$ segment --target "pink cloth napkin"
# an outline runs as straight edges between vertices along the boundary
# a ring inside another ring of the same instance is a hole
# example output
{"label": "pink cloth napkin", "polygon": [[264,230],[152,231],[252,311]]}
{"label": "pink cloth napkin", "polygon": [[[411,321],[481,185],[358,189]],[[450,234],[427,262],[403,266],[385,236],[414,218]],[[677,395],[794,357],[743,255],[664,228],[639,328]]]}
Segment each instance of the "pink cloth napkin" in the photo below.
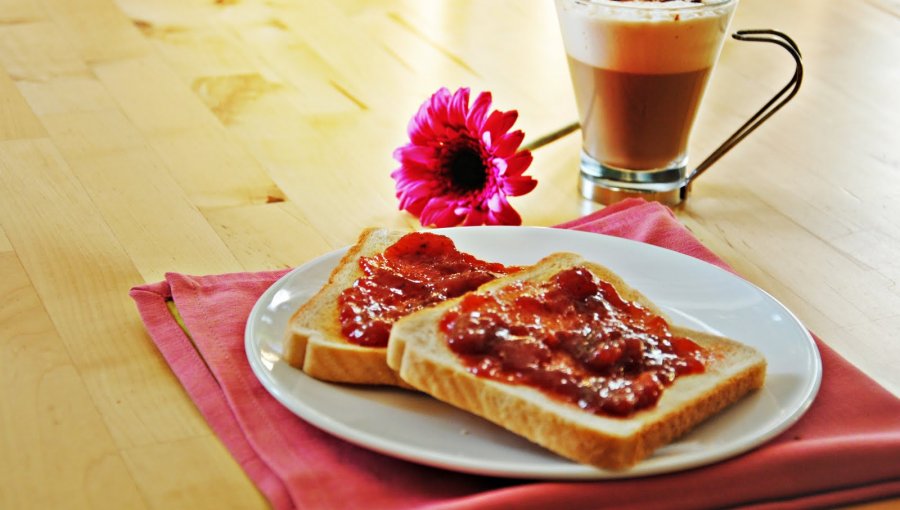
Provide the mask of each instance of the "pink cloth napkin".
{"label": "pink cloth napkin", "polygon": [[[417,465],[359,448],[312,427],[276,402],[253,376],[244,353],[244,327],[251,308],[260,295],[287,271],[194,276],[171,273],[162,282],[135,287],[131,291],[149,334],[209,424],[274,508],[500,508],[706,508],[739,507],[766,509],[828,507],[900,495],[900,401],[819,341],[824,375],[818,398],[800,421],[774,440],[744,455],[699,469],[645,478],[583,482],[523,481],[463,474]],[[559,227],[631,238],[684,253],[728,269],[725,264],[701,244],[662,205],[630,199]],[[175,321],[168,305],[175,305],[190,336]]]}

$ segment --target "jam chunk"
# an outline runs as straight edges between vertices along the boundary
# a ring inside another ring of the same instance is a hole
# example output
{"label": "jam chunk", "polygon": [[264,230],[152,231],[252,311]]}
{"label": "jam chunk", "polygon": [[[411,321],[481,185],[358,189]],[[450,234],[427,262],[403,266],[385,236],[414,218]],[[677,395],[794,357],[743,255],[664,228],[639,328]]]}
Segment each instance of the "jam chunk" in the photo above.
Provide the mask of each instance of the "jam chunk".
{"label": "jam chunk", "polygon": [[363,274],[353,285],[342,292],[338,299],[338,312],[343,334],[350,342],[365,346],[386,347],[392,324],[398,319],[410,313],[475,289],[482,284],[519,269],[480,260],[473,256],[459,251],[449,237],[425,232],[414,232],[404,236],[380,254],[359,258],[359,266]]}
{"label": "jam chunk", "polygon": [[556,398],[597,414],[623,417],[656,405],[664,390],[680,375],[704,372],[706,353],[701,347],[689,339],[673,335],[666,321],[638,304],[622,299],[612,285],[594,276],[586,267],[576,267],[561,271],[543,283],[520,282],[486,293],[469,295],[442,317],[440,327],[451,350],[455,352],[471,372],[477,375],[511,383],[533,386]]}

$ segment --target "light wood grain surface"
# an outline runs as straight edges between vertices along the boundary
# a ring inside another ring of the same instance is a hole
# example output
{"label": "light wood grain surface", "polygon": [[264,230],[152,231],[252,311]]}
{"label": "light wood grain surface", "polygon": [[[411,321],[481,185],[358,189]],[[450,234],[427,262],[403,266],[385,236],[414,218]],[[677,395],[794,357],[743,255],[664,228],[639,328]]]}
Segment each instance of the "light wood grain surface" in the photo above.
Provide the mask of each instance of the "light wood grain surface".
{"label": "light wood grain surface", "polygon": [[[0,508],[252,508],[267,504],[207,426],[148,337],[127,291],[132,286],[161,279],[166,271],[200,274],[293,267],[353,240],[363,226],[417,227],[416,219],[398,211],[391,178],[393,148],[405,143],[407,122],[420,103],[440,86],[492,90],[497,108],[519,110],[518,126],[533,140],[577,120],[553,4],[547,0],[467,1],[327,0],[0,0],[0,333]],[[900,4],[895,0],[743,0],[731,28],[777,28],[792,34],[802,48],[807,77],[797,98],[702,177],[677,215],[703,242],[750,280],[786,304],[823,340],[895,394],[900,394],[900,135]],[[708,94],[690,150],[696,159],[709,152],[787,80],[792,64],[778,49],[728,42]],[[576,196],[578,132],[536,150],[530,173],[541,182],[532,194],[511,200],[527,225],[553,225],[598,208]]]}

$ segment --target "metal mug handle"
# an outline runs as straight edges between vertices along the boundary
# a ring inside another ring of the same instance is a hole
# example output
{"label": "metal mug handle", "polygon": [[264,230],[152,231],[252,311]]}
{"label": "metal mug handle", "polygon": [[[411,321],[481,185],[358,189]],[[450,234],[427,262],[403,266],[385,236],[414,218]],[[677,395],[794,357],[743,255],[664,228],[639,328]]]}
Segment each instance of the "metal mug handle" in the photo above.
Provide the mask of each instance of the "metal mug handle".
{"label": "metal mug handle", "polygon": [[767,29],[758,30],[742,30],[735,32],[732,36],[735,40],[757,42],[767,42],[779,45],[787,51],[793,58],[796,64],[794,73],[789,82],[755,114],[739,128],[702,162],[690,173],[680,191],[681,200],[685,199],[693,181],[709,168],[714,163],[770,117],[794,97],[799,90],[803,76],[803,68],[801,54],[798,46],[790,37],[779,31]]}

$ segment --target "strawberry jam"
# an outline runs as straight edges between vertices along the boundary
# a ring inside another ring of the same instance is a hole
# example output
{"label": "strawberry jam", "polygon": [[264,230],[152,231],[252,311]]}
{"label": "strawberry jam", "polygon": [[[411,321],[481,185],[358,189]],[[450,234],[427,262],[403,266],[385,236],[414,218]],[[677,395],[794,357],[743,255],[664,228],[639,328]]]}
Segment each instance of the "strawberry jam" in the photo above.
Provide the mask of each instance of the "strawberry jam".
{"label": "strawberry jam", "polygon": [[386,347],[392,324],[398,319],[410,313],[453,297],[457,297],[499,276],[520,269],[496,263],[489,263],[457,250],[452,240],[444,236],[431,233],[417,232],[405,235],[381,254],[359,258],[359,266],[363,274],[352,286],[342,292],[338,299],[338,312],[343,334],[350,342],[365,346]]}
{"label": "strawberry jam", "polygon": [[442,317],[440,326],[451,350],[455,352],[473,374],[497,380],[535,387],[550,395],[596,414],[623,417],[656,405],[664,389],[680,375],[704,372],[706,352],[692,340],[672,335],[666,321],[638,304],[622,299],[611,284],[601,280],[582,266],[561,271],[544,283],[521,282],[485,293],[469,295]]}

